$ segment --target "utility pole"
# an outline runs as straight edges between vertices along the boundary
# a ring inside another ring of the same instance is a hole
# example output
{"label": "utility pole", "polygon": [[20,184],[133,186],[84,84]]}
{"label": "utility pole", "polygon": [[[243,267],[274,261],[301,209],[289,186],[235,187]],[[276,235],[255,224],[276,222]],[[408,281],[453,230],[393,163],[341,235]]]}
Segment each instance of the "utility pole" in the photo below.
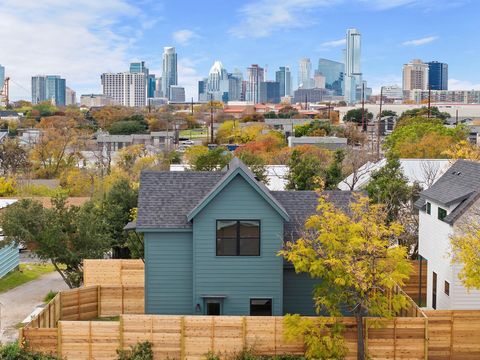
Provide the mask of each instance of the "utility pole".
{"label": "utility pole", "polygon": [[213,144],[214,142],[214,137],[213,120],[213,95],[211,92],[210,97],[210,143]]}
{"label": "utility pole", "polygon": [[365,98],[364,93],[365,87],[365,83],[362,83],[362,131],[365,132],[367,131],[367,125],[365,119],[365,114],[364,110],[365,106]]}
{"label": "utility pole", "polygon": [[307,94],[305,94],[305,110],[309,110],[307,108],[308,105],[307,104]]}
{"label": "utility pole", "polygon": [[457,127],[459,123],[459,111],[460,110],[456,109],[456,123]]}
{"label": "utility pole", "polygon": [[431,116],[431,87],[429,84],[428,89],[428,118],[432,117]]}
{"label": "utility pole", "polygon": [[382,111],[383,99],[383,86],[381,87],[380,102],[379,113],[377,127],[377,142],[376,146],[377,156],[377,161],[381,160],[380,159],[380,141],[381,137],[380,133],[381,127]]}
{"label": "utility pole", "polygon": [[191,99],[191,114],[193,117],[194,112],[193,103],[193,96]]}

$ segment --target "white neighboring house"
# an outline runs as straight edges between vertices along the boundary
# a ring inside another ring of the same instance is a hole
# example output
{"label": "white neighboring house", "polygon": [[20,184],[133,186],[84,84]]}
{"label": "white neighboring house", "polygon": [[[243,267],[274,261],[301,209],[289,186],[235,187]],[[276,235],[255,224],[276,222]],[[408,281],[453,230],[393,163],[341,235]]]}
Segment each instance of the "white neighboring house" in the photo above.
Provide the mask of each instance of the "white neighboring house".
{"label": "white neighboring house", "polygon": [[462,268],[462,264],[452,264],[450,254],[450,237],[458,230],[458,226],[463,221],[471,221],[470,217],[480,204],[480,163],[466,160],[458,160],[450,168],[435,184],[428,189],[421,192],[420,199],[414,204],[419,210],[419,254],[427,260],[427,308],[442,310],[480,310],[480,290],[468,290],[461,284],[458,274]]}
{"label": "white neighboring house", "polygon": [[[428,188],[436,182],[449,168],[452,164],[451,160],[445,159],[399,159],[404,174],[407,178],[410,186],[415,182],[416,182],[424,189]],[[385,166],[387,162],[385,158],[377,162],[367,162],[355,172],[351,174],[338,184],[338,188],[345,191],[354,190],[361,190],[365,188],[371,180],[371,176],[374,171],[377,171]]]}

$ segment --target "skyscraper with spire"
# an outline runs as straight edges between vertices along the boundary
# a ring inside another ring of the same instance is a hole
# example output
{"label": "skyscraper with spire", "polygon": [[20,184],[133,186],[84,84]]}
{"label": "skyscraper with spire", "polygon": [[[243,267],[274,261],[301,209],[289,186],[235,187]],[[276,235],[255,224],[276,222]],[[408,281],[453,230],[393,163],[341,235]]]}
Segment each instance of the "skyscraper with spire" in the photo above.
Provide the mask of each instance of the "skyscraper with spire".
{"label": "skyscraper with spire", "polygon": [[345,100],[347,103],[352,104],[358,101],[357,96],[357,87],[362,86],[361,57],[361,34],[356,28],[347,29],[346,38],[345,63],[345,73],[344,82]]}
{"label": "skyscraper with spire", "polygon": [[177,55],[174,47],[164,47],[163,59],[162,80],[162,92],[164,97],[170,99],[170,86],[178,85],[177,60]]}

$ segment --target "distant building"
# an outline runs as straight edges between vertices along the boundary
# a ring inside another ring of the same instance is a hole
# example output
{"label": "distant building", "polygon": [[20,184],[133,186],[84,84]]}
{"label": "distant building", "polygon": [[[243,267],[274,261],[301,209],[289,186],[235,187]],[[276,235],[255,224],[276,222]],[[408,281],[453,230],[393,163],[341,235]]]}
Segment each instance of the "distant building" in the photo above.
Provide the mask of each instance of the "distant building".
{"label": "distant building", "polygon": [[311,62],[309,58],[302,58],[299,62],[298,80],[297,85],[298,83],[298,88],[309,89],[313,87],[312,71],[312,67]]}
{"label": "distant building", "polygon": [[214,63],[209,72],[207,84],[207,89],[209,100],[211,99],[215,101],[222,101],[226,97],[228,102],[229,82],[228,73],[221,62],[217,60]]}
{"label": "distant building", "polygon": [[361,33],[356,29],[348,29],[346,36],[345,66],[344,86],[345,92],[345,101],[349,104],[357,102],[357,89],[362,83],[361,58]]}
{"label": "distant building", "polygon": [[329,89],[334,91],[334,95],[339,96],[344,96],[344,81],[345,65],[342,63],[326,59],[319,59],[317,73],[325,76],[325,88]]}
{"label": "distant building", "polygon": [[209,101],[208,96],[207,86],[208,82],[208,78],[205,78],[199,81],[198,82],[198,101],[201,102],[205,102]]}
{"label": "distant building", "polygon": [[430,95],[431,102],[436,103],[452,103],[475,104],[480,104],[480,90],[433,90],[429,92],[428,90],[413,90],[409,91],[404,91],[405,99],[418,103],[428,100]]}
{"label": "distant building", "polygon": [[432,61],[427,63],[429,68],[429,72],[428,76],[430,89],[433,90],[448,90],[448,64],[436,61]]}
{"label": "distant building", "polygon": [[326,88],[326,79],[324,75],[317,73],[316,73],[314,77],[314,88],[318,88],[322,89]]}
{"label": "distant building", "polygon": [[383,86],[383,97],[387,99],[398,100],[403,99],[403,91],[401,87],[397,85],[392,85],[390,86]]}
{"label": "distant building", "polygon": [[106,73],[102,74],[101,79],[103,90],[103,94],[112,98],[119,105],[130,107],[142,107],[146,105],[147,94],[146,93],[147,88],[146,85],[146,78],[143,73],[135,73],[126,72],[122,73]]}
{"label": "distant building", "polygon": [[57,106],[66,106],[66,80],[57,75],[38,75],[32,77],[32,103],[37,104],[44,101],[49,101],[53,104]]}
{"label": "distant building", "polygon": [[243,76],[242,72],[238,69],[235,69],[233,73],[229,73],[228,76],[229,85],[228,86],[228,101],[242,101],[242,90]]}
{"label": "distant building", "polygon": [[133,73],[143,73],[148,76],[149,72],[148,68],[145,65],[145,61],[141,61],[139,62],[134,62],[130,63],[130,72]]}
{"label": "distant building", "polygon": [[178,103],[182,103],[185,102],[185,88],[181,86],[173,85],[171,85],[170,88],[170,102]]}
{"label": "distant building", "polygon": [[265,72],[263,68],[256,64],[251,65],[253,66],[247,68],[246,101],[254,103],[259,103],[260,87],[260,83],[264,82],[265,78]]}
{"label": "distant building", "polygon": [[160,98],[165,96],[163,96],[162,87],[162,77],[156,77],[155,80],[155,91],[154,98]]}
{"label": "distant building", "polygon": [[288,147],[294,147],[304,145],[313,145],[330,150],[343,149],[347,147],[347,138],[331,137],[323,137],[309,136],[297,137],[289,136],[288,139]]}
{"label": "distant building", "polygon": [[1,65],[0,66],[0,89],[2,88],[5,80],[5,67]]}
{"label": "distant building", "polygon": [[290,70],[290,68],[285,66],[281,66],[283,67],[279,67],[279,69],[276,73],[276,80],[279,84],[280,93],[280,97],[289,96],[293,95],[292,94],[292,76]]}
{"label": "distant building", "polygon": [[163,96],[169,98],[167,99],[172,100],[170,94],[170,87],[178,85],[177,59],[177,55],[174,47],[164,47],[163,60],[162,85],[162,90]]}
{"label": "distant building", "polygon": [[409,63],[403,66],[403,91],[414,90],[428,90],[429,78],[429,66],[420,59],[414,59]]}
{"label": "distant building", "polygon": [[80,98],[80,106],[89,108],[96,107],[101,107],[105,106],[114,105],[114,99],[109,96],[101,94],[82,94]]}
{"label": "distant building", "polygon": [[278,82],[270,81],[266,81],[261,83],[260,84],[260,103],[271,103],[275,104],[280,103],[280,85]]}
{"label": "distant building", "polygon": [[294,95],[293,100],[294,103],[303,103],[308,102],[306,103],[326,101],[330,101],[333,95],[333,91],[325,89],[311,88],[313,89],[303,89],[301,88],[294,91]]}
{"label": "distant building", "polygon": [[156,79],[155,74],[149,74],[147,78],[147,98],[154,98],[156,94]]}
{"label": "distant building", "polygon": [[66,87],[66,106],[72,105],[76,105],[77,104],[76,97],[76,92],[68,87]]}

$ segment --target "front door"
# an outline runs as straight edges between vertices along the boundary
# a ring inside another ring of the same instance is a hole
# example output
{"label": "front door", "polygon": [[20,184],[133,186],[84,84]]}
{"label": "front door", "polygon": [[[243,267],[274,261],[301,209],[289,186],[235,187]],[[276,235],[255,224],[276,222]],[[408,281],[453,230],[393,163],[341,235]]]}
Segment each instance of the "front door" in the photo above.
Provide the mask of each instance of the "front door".
{"label": "front door", "polygon": [[432,308],[435,309],[436,309],[437,305],[437,275],[434,271],[433,273],[432,280]]}

